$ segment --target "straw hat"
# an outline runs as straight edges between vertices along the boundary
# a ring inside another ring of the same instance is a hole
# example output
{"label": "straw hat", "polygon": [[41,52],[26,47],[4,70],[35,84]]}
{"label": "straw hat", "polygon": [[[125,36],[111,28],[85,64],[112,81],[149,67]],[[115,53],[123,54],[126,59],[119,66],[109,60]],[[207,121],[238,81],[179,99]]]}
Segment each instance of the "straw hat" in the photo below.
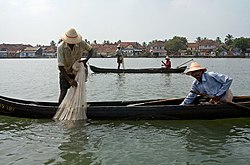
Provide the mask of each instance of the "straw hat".
{"label": "straw hat", "polygon": [[194,71],[203,70],[205,73],[207,70],[207,69],[203,67],[199,66],[201,65],[196,62],[192,62],[190,65],[190,66],[186,74],[188,75],[192,74],[190,73]]}
{"label": "straw hat", "polygon": [[77,31],[73,28],[70,28],[66,33],[62,35],[61,39],[65,42],[69,44],[76,44],[81,42],[82,38],[82,36],[76,32]]}
{"label": "straw hat", "polygon": [[165,59],[170,59],[169,56],[166,56]]}

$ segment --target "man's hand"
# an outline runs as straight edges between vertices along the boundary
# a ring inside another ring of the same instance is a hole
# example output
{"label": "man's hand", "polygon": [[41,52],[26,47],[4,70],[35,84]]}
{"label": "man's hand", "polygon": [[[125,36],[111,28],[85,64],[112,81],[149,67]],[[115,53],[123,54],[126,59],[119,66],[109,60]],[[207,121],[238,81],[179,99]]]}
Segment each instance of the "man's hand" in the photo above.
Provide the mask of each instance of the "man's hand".
{"label": "man's hand", "polygon": [[219,102],[221,98],[218,96],[216,96],[212,98],[215,102]]}
{"label": "man's hand", "polygon": [[214,104],[218,104],[219,103],[221,98],[218,96],[214,96],[216,97],[212,97],[209,102],[210,103]]}
{"label": "man's hand", "polygon": [[73,87],[77,87],[77,83],[74,79],[70,79],[69,82],[69,84]]}

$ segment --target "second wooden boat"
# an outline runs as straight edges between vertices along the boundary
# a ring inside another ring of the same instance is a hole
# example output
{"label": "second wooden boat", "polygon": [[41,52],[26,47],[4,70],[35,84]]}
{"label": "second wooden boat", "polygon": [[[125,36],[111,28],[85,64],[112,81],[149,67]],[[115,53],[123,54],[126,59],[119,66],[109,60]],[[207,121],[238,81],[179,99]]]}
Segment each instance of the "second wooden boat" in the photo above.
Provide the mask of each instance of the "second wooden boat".
{"label": "second wooden boat", "polygon": [[150,68],[134,69],[122,69],[106,68],[102,68],[91,65],[90,64],[90,69],[95,73],[183,73],[187,67],[188,66],[184,66],[177,68],[172,68],[167,70],[166,68]]}

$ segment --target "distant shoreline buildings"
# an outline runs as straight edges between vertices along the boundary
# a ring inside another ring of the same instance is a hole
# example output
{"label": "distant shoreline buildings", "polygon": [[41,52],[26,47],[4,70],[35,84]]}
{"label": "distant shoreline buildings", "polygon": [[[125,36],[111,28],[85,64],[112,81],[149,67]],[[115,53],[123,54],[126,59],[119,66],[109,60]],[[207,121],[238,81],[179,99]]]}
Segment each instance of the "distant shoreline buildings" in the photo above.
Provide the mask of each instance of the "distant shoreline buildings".
{"label": "distant shoreline buildings", "polygon": [[[95,42],[90,45],[94,48],[94,53],[93,57],[102,58],[110,57],[114,57],[116,49],[118,44],[120,44],[123,52],[126,57],[148,57],[153,58],[169,56],[172,57],[250,57],[250,43],[246,46],[245,51],[237,47],[229,47],[228,45],[214,41],[215,40],[205,39],[192,43],[185,42],[181,42],[182,45],[178,48],[180,43],[170,43],[172,40],[180,38],[176,37],[169,41],[165,41],[155,40],[147,44],[143,43],[142,45],[137,42],[124,42],[120,41],[113,43],[106,42],[99,44]],[[42,46],[38,45],[36,46],[21,44],[0,44],[0,58],[57,58],[57,46],[53,40],[49,46]]]}

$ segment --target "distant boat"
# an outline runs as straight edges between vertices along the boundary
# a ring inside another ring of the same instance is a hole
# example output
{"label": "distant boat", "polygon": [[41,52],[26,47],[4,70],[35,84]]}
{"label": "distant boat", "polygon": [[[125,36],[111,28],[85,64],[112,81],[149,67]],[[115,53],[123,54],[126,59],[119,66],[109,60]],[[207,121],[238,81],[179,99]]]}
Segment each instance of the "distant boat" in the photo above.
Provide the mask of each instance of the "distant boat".
{"label": "distant boat", "polygon": [[123,69],[107,68],[102,68],[91,65],[90,64],[90,69],[95,73],[183,73],[187,67],[188,66],[184,66],[176,68],[167,69],[163,67],[164,68],[149,68],[133,69]]}

